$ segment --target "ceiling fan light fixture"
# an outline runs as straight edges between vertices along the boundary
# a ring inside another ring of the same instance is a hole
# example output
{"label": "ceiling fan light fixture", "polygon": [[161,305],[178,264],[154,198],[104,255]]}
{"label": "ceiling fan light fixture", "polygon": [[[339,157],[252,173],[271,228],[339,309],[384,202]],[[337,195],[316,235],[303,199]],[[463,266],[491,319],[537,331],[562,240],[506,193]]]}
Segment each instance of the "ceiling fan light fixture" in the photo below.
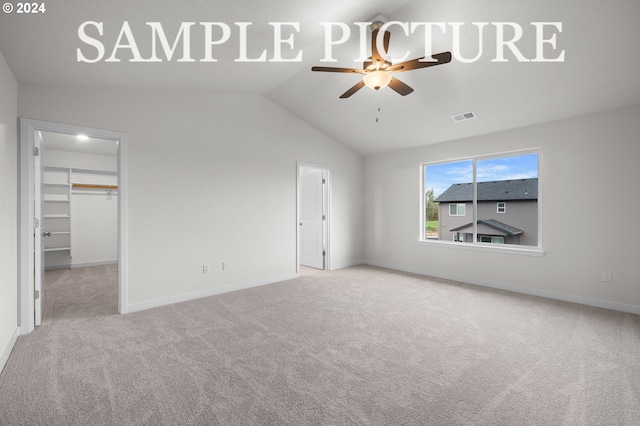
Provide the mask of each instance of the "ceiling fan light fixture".
{"label": "ceiling fan light fixture", "polygon": [[377,90],[381,88],[386,87],[390,82],[392,78],[391,72],[387,71],[378,70],[376,71],[369,72],[364,76],[363,80],[366,86],[372,89]]}

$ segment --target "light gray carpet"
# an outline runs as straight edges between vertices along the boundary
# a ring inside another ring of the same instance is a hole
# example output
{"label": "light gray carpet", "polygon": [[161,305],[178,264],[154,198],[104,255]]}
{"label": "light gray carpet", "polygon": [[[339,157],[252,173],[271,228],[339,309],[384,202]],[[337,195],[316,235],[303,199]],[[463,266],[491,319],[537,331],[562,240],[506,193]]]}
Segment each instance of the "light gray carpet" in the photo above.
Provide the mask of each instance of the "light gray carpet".
{"label": "light gray carpet", "polygon": [[117,265],[111,265],[72,269],[53,270],[45,272],[45,311],[43,317],[43,326],[62,320],[70,320],[100,316],[112,314],[117,314]]}
{"label": "light gray carpet", "polygon": [[[366,267],[355,267],[344,270],[309,274],[294,280],[122,316],[101,311],[102,315],[75,314],[58,299],[52,312],[54,317],[30,335],[19,339],[0,380],[0,424],[369,424],[608,425],[640,425],[640,316],[632,315]],[[112,272],[105,268],[81,272],[83,277],[98,282]]]}

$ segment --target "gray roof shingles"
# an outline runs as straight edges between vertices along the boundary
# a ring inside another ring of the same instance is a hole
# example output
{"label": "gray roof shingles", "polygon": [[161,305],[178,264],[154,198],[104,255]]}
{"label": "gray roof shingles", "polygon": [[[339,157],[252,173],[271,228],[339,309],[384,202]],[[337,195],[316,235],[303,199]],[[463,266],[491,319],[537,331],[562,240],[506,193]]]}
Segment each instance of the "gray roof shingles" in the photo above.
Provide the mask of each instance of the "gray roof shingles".
{"label": "gray roof shingles", "polygon": [[[510,236],[516,235],[520,235],[524,233],[524,231],[494,219],[479,219],[477,224],[484,224],[501,231]],[[454,232],[473,226],[473,223],[469,223],[464,225],[454,228],[449,231]]]}
{"label": "gray roof shingles", "polygon": [[[528,179],[521,179],[481,182],[477,182],[478,201],[502,201],[525,200],[537,200],[538,196],[538,178],[530,178]],[[458,184],[453,184],[433,201],[437,202],[468,202],[472,201],[472,183],[460,183]]]}

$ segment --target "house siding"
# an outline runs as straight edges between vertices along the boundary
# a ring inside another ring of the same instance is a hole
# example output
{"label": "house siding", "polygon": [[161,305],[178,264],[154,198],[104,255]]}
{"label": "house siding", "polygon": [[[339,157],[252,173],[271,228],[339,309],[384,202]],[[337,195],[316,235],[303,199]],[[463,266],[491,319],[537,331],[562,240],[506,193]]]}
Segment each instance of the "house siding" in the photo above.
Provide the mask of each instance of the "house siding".
{"label": "house siding", "polygon": [[538,214],[537,201],[526,200],[528,201],[506,201],[506,213],[497,213],[497,201],[478,202],[478,219],[494,219],[525,231],[522,235],[510,237],[506,243],[533,246],[538,246]]}
{"label": "house siding", "polygon": [[[466,216],[449,216],[449,203],[439,203],[439,231],[438,239],[446,241],[452,241],[454,233],[450,231],[450,230],[473,221],[473,204],[467,201],[466,206]],[[463,203],[455,203],[459,205]]]}
{"label": "house siding", "polygon": [[[526,200],[522,201],[506,201],[506,213],[497,213],[497,201],[486,201],[478,202],[478,219],[494,219],[522,230],[523,234],[515,236],[505,236],[505,244],[512,244],[534,246],[538,246],[538,209],[536,200]],[[466,216],[449,216],[449,203],[439,203],[439,240],[452,241],[454,233],[449,231],[473,221],[473,206],[472,202],[466,202]],[[482,225],[479,229],[479,234],[504,235],[501,231]],[[465,241],[472,241],[472,233],[465,233]]]}

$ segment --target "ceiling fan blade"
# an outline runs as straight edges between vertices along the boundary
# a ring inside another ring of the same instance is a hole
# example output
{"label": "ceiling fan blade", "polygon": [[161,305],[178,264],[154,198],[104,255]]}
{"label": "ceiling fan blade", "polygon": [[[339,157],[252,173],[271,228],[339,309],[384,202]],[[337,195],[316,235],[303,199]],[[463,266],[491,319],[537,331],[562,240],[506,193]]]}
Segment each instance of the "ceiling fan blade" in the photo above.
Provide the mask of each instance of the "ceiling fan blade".
{"label": "ceiling fan blade", "polygon": [[356,84],[340,96],[342,99],[350,97],[352,95],[362,88],[365,84],[363,80],[361,80]]}
{"label": "ceiling fan blade", "polygon": [[392,78],[388,85],[388,87],[389,87],[398,93],[403,96],[405,96],[413,92],[415,90],[409,86],[401,81],[395,78]]}
{"label": "ceiling fan blade", "polygon": [[395,72],[402,72],[422,68],[438,65],[449,63],[451,61],[452,57],[450,52],[444,52],[432,55],[432,58],[438,62],[423,62],[420,60],[425,58],[419,58],[394,65],[390,69],[390,71]]}
{"label": "ceiling fan blade", "polygon": [[351,68],[344,68],[330,67],[314,66],[313,68],[312,66],[312,71],[328,72],[347,73],[354,73],[365,74],[364,70],[357,69]]}
{"label": "ceiling fan blade", "polygon": [[[377,41],[379,30],[377,29],[372,31],[372,35],[371,44],[372,44],[371,51],[372,52],[371,59],[374,62],[379,61],[382,63],[386,62],[386,58],[381,56],[380,52],[378,50]],[[385,57],[388,53],[390,38],[390,31],[385,31],[383,35],[383,44]]]}

